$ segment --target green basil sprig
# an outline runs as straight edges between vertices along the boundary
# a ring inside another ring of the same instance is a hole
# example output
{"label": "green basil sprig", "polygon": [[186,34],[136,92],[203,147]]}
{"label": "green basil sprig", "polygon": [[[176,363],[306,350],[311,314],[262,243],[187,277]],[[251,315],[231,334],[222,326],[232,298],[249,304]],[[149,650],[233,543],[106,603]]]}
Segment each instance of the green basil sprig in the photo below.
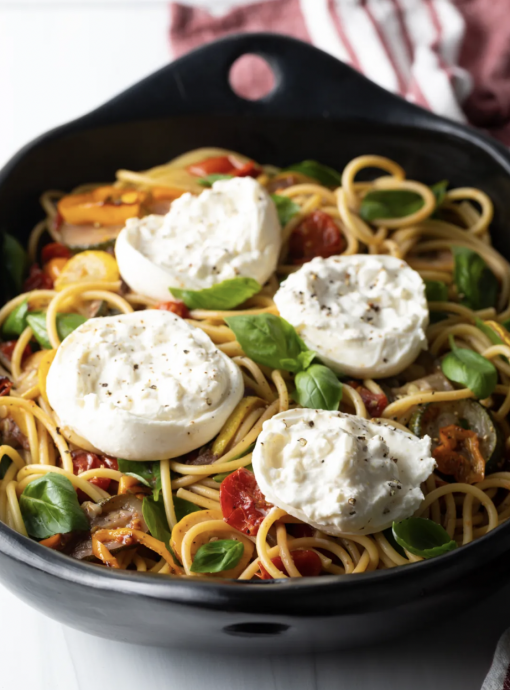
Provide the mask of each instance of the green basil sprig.
{"label": "green basil sprig", "polygon": [[246,355],[258,363],[262,364],[274,369],[281,369],[296,373],[310,365],[315,356],[313,352],[309,351],[291,324],[279,316],[268,314],[261,314],[253,316],[244,315],[229,317],[225,320],[232,330]]}
{"label": "green basil sprig", "polygon": [[467,247],[453,246],[452,250],[454,258],[454,279],[462,304],[474,310],[478,310],[495,306],[497,301],[498,289],[498,283],[497,278],[480,255]]}
{"label": "green basil sprig", "polygon": [[447,286],[444,282],[440,281],[425,281],[425,285],[426,297],[427,301],[432,302],[441,302],[448,301],[448,290]]}
{"label": "green basil sprig", "polygon": [[[481,319],[477,318],[475,320],[475,324],[479,330],[483,332],[493,344],[497,345],[504,344],[503,340],[500,337],[491,327],[486,325]],[[502,359],[508,364],[508,359],[506,356],[502,356]]]}
{"label": "green basil sprig", "polygon": [[244,547],[243,543],[235,540],[218,540],[202,545],[196,552],[191,568],[191,572],[208,573],[215,573],[230,569],[236,566],[242,557],[244,552]]}
{"label": "green basil sprig", "polygon": [[212,187],[213,183],[219,180],[228,179],[232,179],[233,175],[226,174],[214,173],[201,178],[197,179],[198,184],[204,187]]}
{"label": "green basil sprig", "polygon": [[161,541],[168,547],[170,543],[171,533],[166,516],[164,504],[161,496],[157,500],[152,496],[147,496],[143,498],[142,511],[143,517],[152,536]]}
{"label": "green basil sprig", "polygon": [[394,538],[399,545],[411,553],[426,559],[436,557],[444,554],[457,548],[456,542],[452,540],[448,533],[442,526],[431,520],[422,518],[411,517],[400,522],[394,522],[392,529]]}
{"label": "green basil sprig", "polygon": [[2,255],[3,265],[10,283],[9,287],[12,292],[17,294],[22,291],[23,282],[26,272],[28,264],[28,260],[27,253],[18,240],[4,232],[3,251]]}
{"label": "green basil sprig", "polygon": [[306,370],[298,373],[295,378],[295,382],[296,388],[295,397],[298,403],[304,407],[313,409],[334,410],[338,410],[340,402],[342,398],[342,385],[332,370],[323,365],[318,364],[314,364]]}
{"label": "green basil sprig", "polygon": [[24,523],[29,535],[38,539],[44,539],[59,533],[68,533],[74,531],[87,531],[90,527],[85,513],[81,510],[76,493],[70,481],[65,476],[50,472],[29,483],[20,497],[20,507]]}
{"label": "green basil sprig", "polygon": [[200,290],[190,290],[170,287],[169,290],[174,297],[183,301],[186,306],[190,309],[225,310],[229,310],[241,304],[261,290],[261,286],[255,279],[246,277],[238,277],[225,280],[211,287]]}
{"label": "green basil sprig", "polygon": [[123,459],[118,459],[118,465],[119,471],[126,475],[134,477],[141,483],[153,490],[153,496],[157,502],[160,492],[162,488],[161,478],[160,461],[130,461]]}
{"label": "green basil sprig", "polygon": [[[424,203],[423,197],[419,194],[408,190],[377,189],[367,193],[363,199],[361,204],[359,213],[363,219],[369,222],[377,219],[405,217],[417,212],[423,207]],[[436,198],[436,210],[443,202],[448,184],[446,179],[435,184],[430,187]]]}
{"label": "green basil sprig", "polygon": [[334,169],[330,167],[313,160],[305,160],[301,162],[293,164],[282,170],[297,172],[316,180],[321,184],[327,187],[338,187],[341,183],[341,174]]}
{"label": "green basil sprig", "polygon": [[337,409],[342,395],[342,387],[336,375],[325,365],[311,365],[316,356],[315,352],[309,350],[291,325],[281,317],[270,314],[260,314],[253,316],[238,316],[226,318],[226,322],[233,331],[245,354],[256,362],[274,369],[282,369],[296,374],[296,398],[301,405],[314,409]]}
{"label": "green basil sprig", "polygon": [[191,502],[178,496],[173,496],[174,507],[177,523],[187,515],[201,510],[202,508]]}
{"label": "green basil sprig", "polygon": [[271,197],[275,204],[281,226],[284,227],[291,219],[294,216],[300,211],[300,207],[290,198],[282,195],[272,194]]}
{"label": "green basil sprig", "polygon": [[[46,326],[46,313],[42,312],[29,312],[26,316],[26,324],[31,327],[35,338],[39,344],[43,349],[53,349],[49,339]],[[61,340],[63,340],[87,320],[83,315],[71,313],[58,313],[56,319],[57,331]]]}
{"label": "green basil sprig", "polygon": [[26,317],[28,313],[28,300],[25,300],[11,312],[5,321],[2,326],[2,337],[7,340],[19,337],[26,327]]}
{"label": "green basil sprig", "polygon": [[478,399],[485,399],[493,392],[497,384],[498,377],[496,368],[493,363],[478,353],[472,350],[464,348],[458,348],[455,344],[453,336],[449,335],[451,350],[442,361],[441,365],[443,373],[449,380],[463,385],[470,389]]}

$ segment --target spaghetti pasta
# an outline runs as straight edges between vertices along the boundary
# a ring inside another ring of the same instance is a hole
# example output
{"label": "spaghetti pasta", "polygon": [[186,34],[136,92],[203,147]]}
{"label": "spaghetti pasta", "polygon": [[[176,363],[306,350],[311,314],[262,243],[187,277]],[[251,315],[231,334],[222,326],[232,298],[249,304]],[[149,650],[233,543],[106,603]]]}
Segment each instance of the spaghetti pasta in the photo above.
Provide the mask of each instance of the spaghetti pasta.
{"label": "spaghetti pasta", "polygon": [[[202,182],[188,170],[202,161],[224,157],[242,167],[294,211],[282,220],[282,242],[277,271],[258,294],[233,309],[192,309],[184,315],[190,325],[200,329],[241,369],[246,393],[209,447],[190,455],[143,464],[143,471],[105,457],[98,448],[61,423],[48,402],[45,385],[47,373],[64,336],[58,326],[62,314],[99,315],[161,308],[155,299],[133,292],[121,281],[78,277],[51,290],[46,279],[7,302],[0,310],[0,325],[8,323],[24,304],[29,312],[45,312],[45,334],[41,335],[25,322],[8,354],[6,341],[0,345],[0,360],[13,386],[0,400],[0,519],[22,535],[36,537],[24,512],[24,499],[40,479],[56,474],[68,481],[91,522],[91,559],[110,568],[175,575],[217,575],[248,580],[258,577],[304,577],[311,562],[325,575],[352,574],[402,566],[422,560],[423,556],[400,547],[389,530],[368,535],[332,535],[317,530],[260,497],[238,495],[244,512],[260,511],[253,534],[222,519],[224,481],[234,474],[256,484],[251,471],[252,450],[266,420],[295,407],[294,373],[255,361],[245,353],[228,321],[233,316],[279,315],[273,299],[280,279],[298,269],[303,260],[293,254],[293,242],[310,220],[325,215],[344,255],[389,254],[407,262],[429,284],[441,285],[440,293],[427,302],[434,319],[427,330],[429,352],[392,380],[343,381],[340,411],[415,434],[426,411],[437,408],[443,415],[460,405],[475,404],[486,436],[464,426],[469,438],[476,435],[486,473],[473,483],[445,471],[445,463],[422,486],[425,497],[415,517],[424,517],[442,527],[453,545],[463,545],[488,533],[510,517],[510,473],[503,471],[510,448],[508,416],[510,412],[510,265],[491,245],[492,200],[481,190],[467,187],[444,190],[441,199],[433,188],[408,178],[399,164],[380,156],[359,156],[346,166],[334,185],[300,172],[280,171],[272,166],[259,166],[238,153],[206,148],[144,172],[119,170],[111,193],[136,192],[143,201],[141,214],[149,212],[154,204],[169,204],[183,193],[200,194]],[[469,385],[443,376],[440,362],[455,350],[456,343],[495,365],[497,382],[481,402]],[[465,299],[455,268],[455,248],[470,249],[497,283],[496,303]],[[70,230],[57,208],[65,194],[51,190],[40,197],[46,217],[35,225],[28,243],[29,260],[36,263],[46,233],[62,247]],[[144,506],[133,523],[98,527],[90,516],[124,495]],[[409,212],[369,216],[365,202],[390,192],[413,202]],[[307,258],[323,255],[318,235],[306,235]],[[30,369],[27,348],[40,346],[54,348],[33,361]],[[448,462],[470,462],[469,453],[449,448]],[[107,228],[108,239],[91,251],[110,251],[116,231]],[[87,195],[99,185],[87,185],[74,192]],[[437,428],[436,449],[446,424]],[[94,224],[84,224],[81,235],[86,236]],[[113,206],[117,213],[125,203],[117,199]],[[159,560],[148,558],[147,549],[155,551]],[[67,260],[66,247],[57,256]],[[176,553],[168,549],[170,538]]]}

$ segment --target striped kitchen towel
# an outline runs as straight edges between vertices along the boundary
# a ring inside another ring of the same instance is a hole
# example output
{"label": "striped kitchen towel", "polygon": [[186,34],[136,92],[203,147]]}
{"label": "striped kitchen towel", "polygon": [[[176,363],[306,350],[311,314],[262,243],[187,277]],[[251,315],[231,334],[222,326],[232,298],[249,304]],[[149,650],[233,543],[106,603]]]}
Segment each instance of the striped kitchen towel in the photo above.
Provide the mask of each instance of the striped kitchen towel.
{"label": "striped kitchen towel", "polygon": [[[466,121],[488,131],[510,146],[510,22],[508,18],[509,0],[264,0],[257,2],[242,0],[187,0],[187,3],[171,3],[171,19],[170,38],[173,55],[177,57],[201,44],[232,33],[255,31],[269,31],[286,34],[310,42],[354,67],[381,86],[439,114],[458,121]],[[266,66],[255,58],[245,58],[232,74],[234,89],[243,96],[255,98],[270,90],[272,74]]]}

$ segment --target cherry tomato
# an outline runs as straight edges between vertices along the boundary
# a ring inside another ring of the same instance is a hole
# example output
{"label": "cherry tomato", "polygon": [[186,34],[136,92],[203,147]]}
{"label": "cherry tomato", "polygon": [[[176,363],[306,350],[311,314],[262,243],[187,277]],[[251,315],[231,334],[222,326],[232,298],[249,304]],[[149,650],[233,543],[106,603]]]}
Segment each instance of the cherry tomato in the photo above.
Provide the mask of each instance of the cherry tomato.
{"label": "cherry tomato", "polygon": [[37,263],[33,263],[29,270],[29,274],[23,285],[23,292],[27,292],[38,289],[53,289],[53,281],[40,267]]}
{"label": "cherry tomato", "polygon": [[64,267],[67,263],[69,259],[64,257],[55,257],[48,262],[44,265],[43,269],[46,275],[50,277],[53,282],[59,277]]}
{"label": "cherry tomato", "polygon": [[[92,469],[103,468],[118,470],[118,463],[116,459],[108,456],[98,455],[91,452],[80,450],[72,451],[73,471],[75,475],[79,475],[84,472]],[[93,484],[106,491],[109,489],[112,480],[105,477],[95,477],[88,481]],[[83,491],[79,493],[84,497]],[[82,500],[88,500],[86,496]]]}
{"label": "cherry tomato", "polygon": [[[13,352],[17,343],[17,340],[13,340],[11,341],[7,341],[0,344],[0,352],[9,360],[11,360]],[[31,344],[27,344],[22,356],[22,360],[31,355],[32,351],[30,345]]]}
{"label": "cherry tomato", "polygon": [[[322,564],[320,558],[314,551],[308,550],[297,550],[292,552],[292,557],[296,567],[302,576],[307,577],[314,577],[319,575],[322,569]],[[272,563],[282,572],[288,575],[280,556],[272,559]],[[273,579],[271,575],[265,569],[261,563],[260,565],[260,573],[259,577],[264,580]]]}
{"label": "cherry tomato", "polygon": [[42,263],[44,264],[48,263],[52,259],[60,257],[68,259],[72,256],[72,254],[68,247],[58,242],[52,242],[43,247],[41,254]]}
{"label": "cherry tomato", "polygon": [[339,254],[344,250],[346,243],[343,235],[331,216],[322,211],[317,210],[305,217],[292,232],[289,242],[289,257],[293,264],[302,264],[316,257],[321,257],[325,258]]}
{"label": "cherry tomato", "polygon": [[226,174],[243,177],[248,176],[255,177],[260,174],[260,170],[252,160],[245,163],[237,160],[233,157],[229,156],[220,156],[206,159],[197,163],[188,166],[187,171],[194,176],[203,177],[213,174]]}
{"label": "cherry tomato", "polygon": [[155,309],[169,311],[183,318],[190,318],[190,313],[184,302],[178,301],[169,301],[167,302],[162,302],[156,305]]}
{"label": "cherry tomato", "polygon": [[254,474],[244,468],[239,468],[223,480],[220,486],[220,504],[225,522],[241,532],[251,536],[255,536],[261,523],[264,519],[272,506],[265,499],[256,481]]}
{"label": "cherry tomato", "polygon": [[386,395],[371,392],[370,390],[363,386],[358,382],[349,380],[348,385],[356,389],[362,399],[363,403],[364,403],[368,413],[373,417],[381,417],[384,410],[388,405],[388,400]]}

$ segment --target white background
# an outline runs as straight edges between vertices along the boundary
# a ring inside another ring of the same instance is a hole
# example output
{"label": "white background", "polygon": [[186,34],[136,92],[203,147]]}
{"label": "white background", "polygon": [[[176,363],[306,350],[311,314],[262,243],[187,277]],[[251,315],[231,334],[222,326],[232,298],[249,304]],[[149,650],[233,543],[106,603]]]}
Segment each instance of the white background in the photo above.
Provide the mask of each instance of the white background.
{"label": "white background", "polygon": [[[156,688],[227,690],[348,690],[478,690],[488,669],[498,636],[510,623],[510,588],[454,620],[442,620],[438,626],[383,647],[324,655],[246,659],[217,655],[198,655],[200,650],[187,653],[143,648],[97,639],[67,628],[44,617],[22,604],[0,586],[0,690],[89,690]],[[44,131],[88,111],[171,59],[168,43],[169,14],[168,3],[150,0],[63,0],[51,2],[44,0],[0,0],[0,166],[23,144]],[[214,0],[215,11],[220,3]]]}

